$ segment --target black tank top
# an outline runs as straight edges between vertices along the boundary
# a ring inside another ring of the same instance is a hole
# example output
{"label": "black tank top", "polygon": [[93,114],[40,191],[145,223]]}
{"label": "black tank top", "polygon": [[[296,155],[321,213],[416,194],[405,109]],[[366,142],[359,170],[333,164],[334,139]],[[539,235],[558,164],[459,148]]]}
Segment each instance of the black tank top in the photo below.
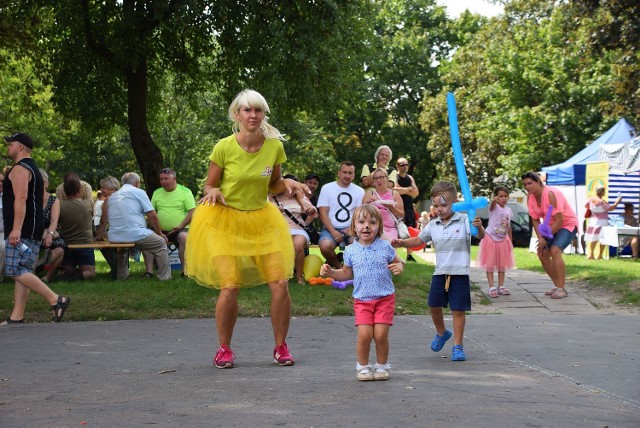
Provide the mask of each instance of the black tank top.
{"label": "black tank top", "polygon": [[[37,241],[41,241],[44,229],[43,222],[43,192],[44,180],[35,162],[32,158],[24,158],[16,163],[13,168],[18,167],[25,167],[31,174],[31,178],[28,185],[25,215],[21,231],[21,238],[33,240]],[[2,199],[3,207],[3,216],[5,231],[5,236],[9,235],[13,229],[14,219],[14,206],[15,196],[13,188],[13,184],[10,179],[10,174],[7,174],[4,180]]]}
{"label": "black tank top", "polygon": [[[404,211],[404,221],[407,226],[415,227],[415,214],[413,206],[413,198],[408,195],[401,195],[403,203]],[[409,175],[402,177],[398,174],[397,179],[398,186],[403,187],[411,187],[411,179]]]}

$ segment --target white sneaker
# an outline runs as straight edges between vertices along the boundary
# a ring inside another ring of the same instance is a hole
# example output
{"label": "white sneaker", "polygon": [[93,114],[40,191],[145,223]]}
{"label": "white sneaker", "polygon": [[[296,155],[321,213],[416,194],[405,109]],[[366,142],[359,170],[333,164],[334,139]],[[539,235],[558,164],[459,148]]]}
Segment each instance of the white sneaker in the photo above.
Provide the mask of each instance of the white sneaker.
{"label": "white sneaker", "polygon": [[369,365],[365,365],[367,366],[363,366],[357,370],[357,380],[362,381],[370,381],[374,380],[374,374],[371,366]]}
{"label": "white sneaker", "polygon": [[374,369],[373,376],[374,380],[388,380],[390,376],[389,371],[389,365],[387,364],[376,364]]}

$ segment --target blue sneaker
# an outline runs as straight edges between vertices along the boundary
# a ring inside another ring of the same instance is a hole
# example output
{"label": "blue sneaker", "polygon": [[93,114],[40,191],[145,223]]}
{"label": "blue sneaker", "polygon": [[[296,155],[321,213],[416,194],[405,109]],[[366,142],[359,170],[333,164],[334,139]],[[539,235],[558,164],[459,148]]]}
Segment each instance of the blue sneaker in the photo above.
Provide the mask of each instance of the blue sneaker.
{"label": "blue sneaker", "polygon": [[452,334],[449,330],[445,330],[444,334],[440,337],[436,332],[436,334],[431,344],[431,350],[435,352],[439,352],[443,347],[447,341],[451,338]]}
{"label": "blue sneaker", "polygon": [[454,345],[452,349],[452,361],[464,361],[466,360],[466,356],[464,352],[463,347],[462,345]]}

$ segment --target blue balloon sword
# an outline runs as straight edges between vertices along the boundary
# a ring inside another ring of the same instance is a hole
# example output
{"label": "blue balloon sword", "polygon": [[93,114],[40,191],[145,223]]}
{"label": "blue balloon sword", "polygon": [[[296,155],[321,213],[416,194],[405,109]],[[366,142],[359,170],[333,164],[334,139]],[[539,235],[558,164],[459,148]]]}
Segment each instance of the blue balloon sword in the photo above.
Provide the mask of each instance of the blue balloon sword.
{"label": "blue balloon sword", "polygon": [[451,209],[455,212],[466,211],[468,216],[470,231],[473,236],[477,236],[478,228],[472,225],[473,220],[476,216],[476,210],[486,206],[490,203],[486,197],[480,197],[473,199],[469,185],[469,183],[464,164],[464,160],[461,148],[455,100],[453,93],[449,92],[447,96],[448,114],[450,131],[452,146],[456,167],[456,169],[464,201],[454,203]]}

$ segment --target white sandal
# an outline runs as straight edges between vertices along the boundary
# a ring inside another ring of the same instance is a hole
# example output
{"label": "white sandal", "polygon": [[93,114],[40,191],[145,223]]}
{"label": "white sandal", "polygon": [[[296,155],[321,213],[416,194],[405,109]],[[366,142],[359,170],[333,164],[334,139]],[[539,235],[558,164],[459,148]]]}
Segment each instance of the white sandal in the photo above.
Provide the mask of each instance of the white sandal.
{"label": "white sandal", "polygon": [[374,375],[371,365],[366,365],[368,366],[364,366],[358,370],[357,371],[357,380],[360,381],[370,381],[374,380]]}

